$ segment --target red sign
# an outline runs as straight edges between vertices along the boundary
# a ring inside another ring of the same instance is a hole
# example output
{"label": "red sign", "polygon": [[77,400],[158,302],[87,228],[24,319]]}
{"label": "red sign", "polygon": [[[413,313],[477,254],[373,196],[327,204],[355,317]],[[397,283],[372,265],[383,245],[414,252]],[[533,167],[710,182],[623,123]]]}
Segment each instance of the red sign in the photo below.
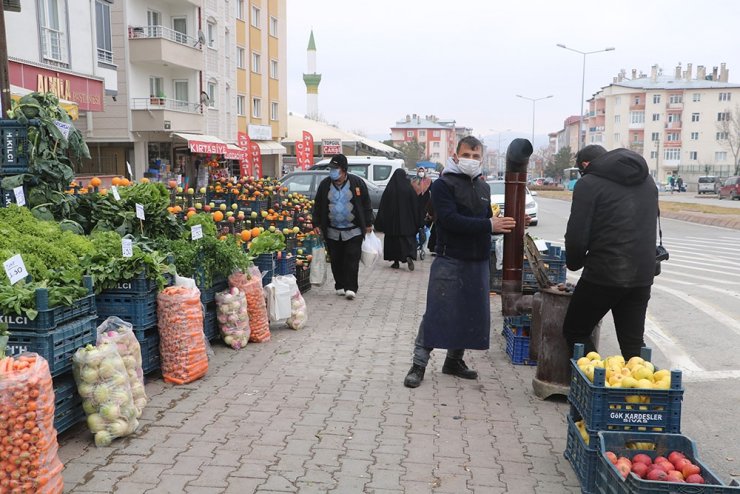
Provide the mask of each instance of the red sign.
{"label": "red sign", "polygon": [[224,155],[224,159],[229,160],[243,160],[247,157],[248,151],[245,149],[236,149],[232,147],[228,147]]}
{"label": "red sign", "polygon": [[250,139],[247,133],[243,132],[238,132],[237,135],[237,145],[240,147],[244,148],[248,148],[249,146]]}
{"label": "red sign", "polygon": [[80,110],[103,112],[104,83],[102,80],[92,79],[59,71],[55,71],[9,60],[9,76],[11,84],[33,91],[42,92],[51,92],[59,98],[77,103]]}
{"label": "red sign", "polygon": [[258,142],[250,140],[249,150],[249,154],[251,157],[251,168],[255,176],[259,178],[263,176],[262,165],[261,152]]}
{"label": "red sign", "polygon": [[312,134],[306,131],[303,131],[302,136],[303,136],[302,140],[295,143],[296,151],[297,165],[303,170],[305,170],[314,163],[313,156],[313,151],[314,143]]}
{"label": "red sign", "polygon": [[322,139],[322,156],[329,156],[339,154],[342,152],[342,143],[341,139]]}
{"label": "red sign", "polygon": [[189,140],[188,143],[189,148],[192,153],[203,154],[215,154],[224,155],[227,151],[227,145],[224,143],[207,142],[205,141]]}

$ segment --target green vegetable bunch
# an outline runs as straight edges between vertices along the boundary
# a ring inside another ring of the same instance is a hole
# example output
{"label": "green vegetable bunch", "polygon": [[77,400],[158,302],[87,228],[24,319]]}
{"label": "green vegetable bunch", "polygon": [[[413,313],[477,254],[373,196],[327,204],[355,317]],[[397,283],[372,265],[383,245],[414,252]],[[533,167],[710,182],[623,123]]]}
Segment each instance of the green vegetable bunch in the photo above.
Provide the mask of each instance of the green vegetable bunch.
{"label": "green vegetable bunch", "polygon": [[249,254],[252,258],[262,254],[281,251],[285,250],[286,246],[284,235],[280,232],[276,231],[277,232],[263,231],[258,237],[251,241],[249,249]]}
{"label": "green vegetable bunch", "polygon": [[195,225],[201,225],[204,236],[216,237],[217,233],[217,230],[215,222],[210,214],[204,213],[196,214],[187,219],[182,237],[186,239],[191,239],[191,228]]}
{"label": "green vegetable bunch", "polygon": [[206,235],[201,239],[193,241],[182,239],[159,242],[159,248],[162,252],[166,252],[174,256],[177,273],[182,276],[195,278],[196,282],[200,288],[211,288],[214,279],[221,277],[227,277],[237,270],[246,271],[251,264],[250,259],[238,244],[233,236],[223,240],[218,240],[215,236]]}

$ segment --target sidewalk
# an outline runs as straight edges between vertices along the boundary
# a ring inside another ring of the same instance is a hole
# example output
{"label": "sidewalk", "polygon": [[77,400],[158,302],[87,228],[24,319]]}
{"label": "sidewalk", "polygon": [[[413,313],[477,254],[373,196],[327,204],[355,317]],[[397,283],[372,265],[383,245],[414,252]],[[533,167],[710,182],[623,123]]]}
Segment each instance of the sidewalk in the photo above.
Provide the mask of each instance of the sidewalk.
{"label": "sidewalk", "polygon": [[174,493],[431,493],[580,493],[575,474],[563,456],[566,443],[565,399],[542,401],[533,395],[531,385],[536,368],[510,365],[504,350],[499,297],[492,297],[491,350],[470,352],[465,360],[481,374],[477,381],[467,381],[441,374],[444,351],[435,351],[421,387],[411,390],[401,385],[410,365],[413,341],[424,309],[429,267],[433,258],[429,257],[412,272],[391,270],[385,261],[361,276],[358,299],[350,302],[335,295],[330,284],[305,294],[309,310],[309,327],[297,332],[273,325],[272,340],[237,352],[216,344],[207,377],[190,385],[172,386],[157,378],[146,386],[150,399],[137,434],[97,449],[83,423],[60,436],[60,455],[65,466],[65,492]]}

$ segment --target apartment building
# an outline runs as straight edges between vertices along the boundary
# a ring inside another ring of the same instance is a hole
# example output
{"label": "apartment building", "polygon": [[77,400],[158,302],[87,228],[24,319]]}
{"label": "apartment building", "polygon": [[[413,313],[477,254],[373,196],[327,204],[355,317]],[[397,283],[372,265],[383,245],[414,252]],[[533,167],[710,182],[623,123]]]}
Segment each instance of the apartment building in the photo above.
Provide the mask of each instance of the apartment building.
{"label": "apartment building", "polygon": [[470,134],[471,130],[461,126],[459,134],[454,120],[441,120],[433,115],[422,116],[414,114],[406,116],[405,120],[397,121],[391,129],[391,138],[394,145],[416,141],[424,146],[423,159],[429,161],[444,164],[448,157],[452,156],[455,151],[457,139]]}
{"label": "apartment building", "polygon": [[730,122],[740,101],[740,84],[729,82],[729,71],[724,63],[709,72],[705,66],[698,66],[694,74],[692,64],[677,66],[671,74],[665,74],[656,64],[647,75],[633,70],[630,79],[624,71],[589,100],[585,139],[587,144],[602,144],[608,149],[619,147],[631,148],[644,156],[654,177],[664,183],[670,174],[694,176],[706,174],[726,176],[735,172],[735,158],[728,145],[728,133],[722,129],[723,122]]}
{"label": "apartment building", "polygon": [[554,136],[550,136],[549,146],[552,150],[553,155],[561,149],[568,146],[574,154],[578,149],[578,142],[579,122],[580,118],[577,114],[569,117],[564,121],[562,129],[556,132]]}

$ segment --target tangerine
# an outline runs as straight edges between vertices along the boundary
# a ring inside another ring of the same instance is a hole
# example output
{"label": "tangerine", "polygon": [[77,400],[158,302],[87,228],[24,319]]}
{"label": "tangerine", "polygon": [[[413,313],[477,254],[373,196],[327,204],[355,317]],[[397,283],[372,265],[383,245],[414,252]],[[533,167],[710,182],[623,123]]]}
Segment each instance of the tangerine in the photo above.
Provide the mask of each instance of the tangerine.
{"label": "tangerine", "polygon": [[245,242],[249,241],[251,239],[252,235],[251,231],[247,229],[241,231],[241,240]]}
{"label": "tangerine", "polygon": [[93,187],[99,187],[102,183],[101,179],[97,177],[93,177],[90,181],[90,185]]}
{"label": "tangerine", "polygon": [[217,211],[212,214],[213,218],[214,221],[218,223],[219,222],[223,221],[224,216],[222,212],[221,211]]}
{"label": "tangerine", "polygon": [[252,227],[251,234],[252,238],[255,238],[259,236],[261,232],[259,228],[255,227],[253,229]]}
{"label": "tangerine", "polygon": [[111,181],[111,182],[113,186],[117,186],[121,185],[121,178],[119,177],[113,177],[113,178]]}

